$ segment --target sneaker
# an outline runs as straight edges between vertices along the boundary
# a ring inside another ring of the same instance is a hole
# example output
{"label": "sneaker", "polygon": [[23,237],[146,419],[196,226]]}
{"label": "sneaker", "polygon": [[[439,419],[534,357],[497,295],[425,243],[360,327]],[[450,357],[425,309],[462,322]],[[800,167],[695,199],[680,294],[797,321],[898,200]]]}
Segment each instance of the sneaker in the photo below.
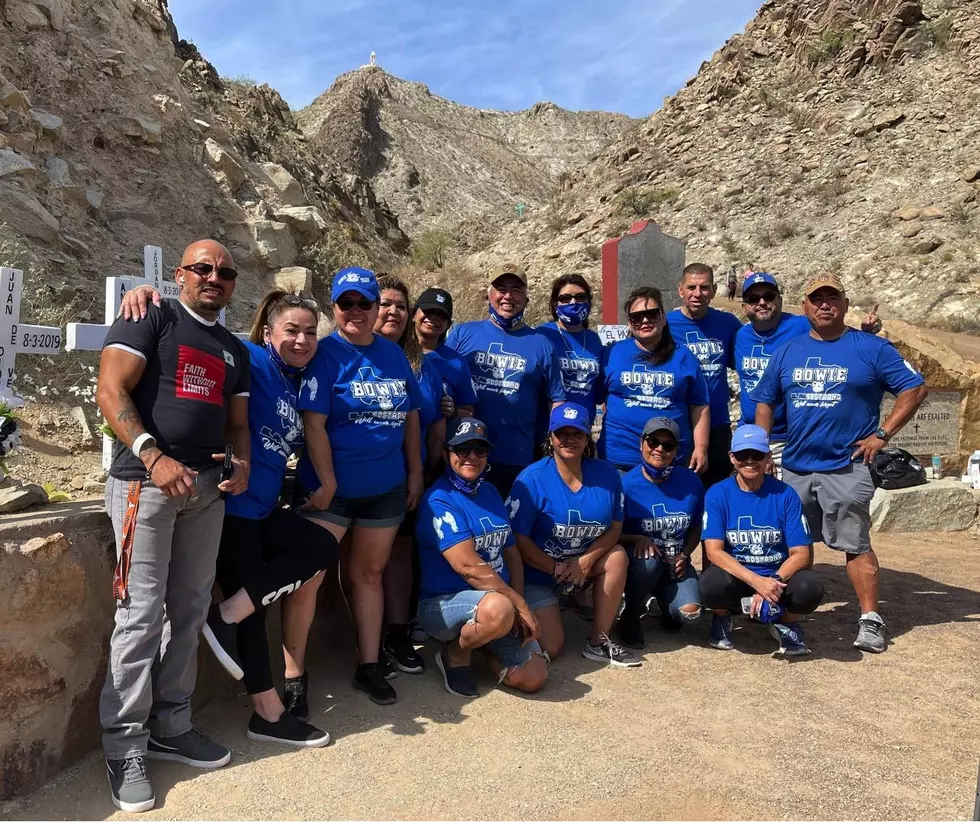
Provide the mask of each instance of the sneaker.
{"label": "sneaker", "polygon": [[620,619],[618,625],[619,634],[622,645],[628,648],[637,649],[643,649],[645,646],[645,639],[640,622],[639,617],[631,617],[624,613]]}
{"label": "sneaker", "polygon": [[397,699],[397,694],[394,688],[387,680],[383,674],[379,663],[365,663],[358,666],[352,685],[356,689],[367,693],[372,702],[381,705],[393,704]]}
{"label": "sneaker", "polygon": [[132,813],[144,812],[154,808],[155,798],[151,783],[148,777],[143,756],[134,756],[123,759],[106,759],[107,773],[113,805],[122,811]]}
{"label": "sneaker", "polygon": [[593,605],[586,603],[578,603],[573,596],[570,600],[571,607],[578,616],[585,621],[590,623],[594,620],[595,612]]}
{"label": "sneaker", "polygon": [[410,625],[409,639],[415,644],[425,644],[430,638],[429,634],[425,631],[417,621],[412,621]]}
{"label": "sneaker", "polygon": [[675,618],[667,611],[662,611],[660,619],[662,630],[666,633],[671,634],[675,634],[681,631],[683,627],[683,623],[679,620]]}
{"label": "sneaker", "polygon": [[618,644],[614,642],[605,634],[601,634],[599,643],[594,646],[588,638],[582,650],[582,656],[593,661],[602,662],[607,662],[615,667],[639,667],[643,664],[640,659]]}
{"label": "sneaker", "polygon": [[284,682],[283,695],[283,703],[287,712],[300,721],[307,722],[310,717],[307,695],[308,685],[307,673],[303,673],[300,677],[286,678]]}
{"label": "sneaker", "polygon": [[397,669],[402,672],[412,674],[421,674],[424,670],[424,662],[411,642],[407,625],[389,626],[382,649]]}
{"label": "sneaker", "polygon": [[779,648],[773,655],[796,656],[810,655],[811,651],[805,643],[802,627],[796,623],[785,624],[781,623],[774,623],[769,625],[770,634],[779,642]]}
{"label": "sneaker", "polygon": [[155,737],[151,734],[148,742],[147,757],[153,759],[177,761],[191,766],[206,769],[212,769],[224,766],[231,760],[231,751],[210,739],[195,729],[191,729],[183,734],[171,737]]}
{"label": "sneaker", "polygon": [[277,743],[300,748],[317,748],[327,746],[330,742],[330,737],[328,733],[298,719],[288,712],[284,712],[276,722],[267,721],[258,714],[253,712],[248,724],[246,735],[251,740]]}
{"label": "sneaker", "polygon": [[870,612],[859,619],[859,631],[853,646],[862,650],[874,653],[880,653],[884,651],[886,646],[885,629],[885,624],[876,612]]}
{"label": "sneaker", "polygon": [[443,676],[445,690],[452,695],[464,698],[474,698],[480,695],[471,678],[470,665],[450,667],[444,646],[438,652],[435,659],[436,664]]}
{"label": "sneaker", "polygon": [[733,620],[730,615],[724,616],[716,614],[713,617],[709,632],[708,643],[709,647],[725,650],[734,650],[734,644],[732,640]]}
{"label": "sneaker", "polygon": [[398,673],[387,654],[382,646],[379,651],[378,660],[377,664],[382,676],[389,681],[397,677]]}
{"label": "sneaker", "polygon": [[653,617],[662,615],[659,600],[654,596],[650,596],[647,600],[645,606],[646,610],[644,615],[647,616]]}
{"label": "sneaker", "polygon": [[202,631],[203,637],[219,662],[235,680],[243,679],[244,674],[239,657],[237,643],[238,624],[229,624],[221,618],[220,609],[217,604],[211,604],[207,619]]}

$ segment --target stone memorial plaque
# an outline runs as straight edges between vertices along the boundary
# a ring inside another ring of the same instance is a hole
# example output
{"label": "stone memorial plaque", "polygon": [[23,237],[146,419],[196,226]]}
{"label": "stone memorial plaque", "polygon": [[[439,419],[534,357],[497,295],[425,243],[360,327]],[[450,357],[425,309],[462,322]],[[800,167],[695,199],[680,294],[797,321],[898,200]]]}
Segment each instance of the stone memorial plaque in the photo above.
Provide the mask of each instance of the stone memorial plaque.
{"label": "stone memorial plaque", "polygon": [[[916,456],[927,457],[933,454],[944,455],[958,453],[960,409],[961,395],[959,391],[941,390],[931,391],[915,415],[889,443],[890,446],[902,448]],[[888,394],[881,405],[881,419],[883,423],[894,406],[894,398]]]}
{"label": "stone memorial plaque", "polygon": [[609,324],[624,323],[626,318],[621,305],[635,288],[646,286],[656,287],[662,292],[665,312],[681,305],[677,290],[685,264],[686,254],[684,240],[664,234],[655,223],[643,220],[634,224],[625,236],[606,240],[602,249],[602,268],[603,322]]}

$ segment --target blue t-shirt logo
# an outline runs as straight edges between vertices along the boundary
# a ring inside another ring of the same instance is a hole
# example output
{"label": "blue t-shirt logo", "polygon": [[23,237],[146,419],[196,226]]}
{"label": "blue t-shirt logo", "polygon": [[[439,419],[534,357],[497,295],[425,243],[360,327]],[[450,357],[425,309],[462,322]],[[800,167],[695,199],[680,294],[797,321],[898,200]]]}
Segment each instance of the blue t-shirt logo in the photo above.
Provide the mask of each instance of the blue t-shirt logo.
{"label": "blue t-shirt logo", "polygon": [[753,345],[750,355],[742,357],[740,372],[743,379],[743,391],[748,392],[754,389],[769,363],[771,357],[766,353],[764,345]]}
{"label": "blue t-shirt logo", "polygon": [[447,511],[443,515],[434,517],[432,521],[432,525],[440,540],[444,540],[447,532],[443,527],[443,524],[454,533],[459,533],[459,527],[453,514]]}
{"label": "blue t-shirt logo", "polygon": [[314,376],[308,379],[304,378],[301,383],[300,393],[303,393],[304,389],[308,388],[308,393],[310,402],[315,402],[316,400],[318,389],[318,379]]}
{"label": "blue t-shirt logo", "polygon": [[840,402],[842,395],[834,392],[840,385],[847,382],[848,368],[837,365],[823,363],[820,357],[810,357],[803,368],[794,368],[792,372],[793,383],[805,389],[803,392],[794,392],[794,406],[799,407],[829,407]]}
{"label": "blue t-shirt logo", "polygon": [[665,408],[670,405],[670,397],[662,396],[665,392],[669,394],[674,386],[674,374],[670,372],[651,369],[644,365],[634,365],[631,371],[623,371],[620,376],[621,383],[627,390],[629,395],[625,402],[626,407]]}
{"label": "blue t-shirt logo", "polygon": [[698,331],[687,331],[685,343],[690,351],[699,361],[705,374],[718,374],[725,368],[725,347],[721,340],[705,338]]}
{"label": "blue t-shirt logo", "polygon": [[495,390],[501,393],[512,393],[518,390],[520,384],[513,379],[526,371],[527,359],[519,355],[510,353],[504,350],[503,343],[495,342],[489,345],[486,352],[481,351],[474,353],[474,362],[495,381],[500,384],[483,382],[481,388]]}
{"label": "blue t-shirt logo", "polygon": [[771,526],[755,524],[751,515],[737,517],[737,529],[726,530],[726,536],[728,543],[736,549],[747,548],[749,552],[759,562],[778,562],[782,560],[782,554],[776,554],[763,558],[770,546],[778,545],[783,542],[783,534],[782,529]]}
{"label": "blue t-shirt logo", "polygon": [[484,533],[474,535],[475,548],[477,552],[483,552],[489,557],[491,566],[498,574],[503,565],[503,559],[500,554],[506,546],[511,536],[511,529],[506,523],[496,526],[490,517],[481,517],[478,524]]}
{"label": "blue t-shirt logo", "polygon": [[643,518],[640,524],[644,534],[650,534],[662,538],[667,538],[683,536],[691,525],[691,516],[685,512],[669,512],[663,503],[655,503],[650,507],[652,518]]}
{"label": "blue t-shirt logo", "polygon": [[546,541],[545,549],[551,556],[578,555],[583,545],[593,540],[604,533],[608,526],[602,522],[583,520],[580,510],[570,509],[568,514],[566,523],[555,523],[552,532],[553,539]]}
{"label": "blue t-shirt logo", "polygon": [[[405,380],[391,379],[382,379],[372,367],[363,367],[358,370],[357,379],[350,381],[350,389],[352,396],[369,406],[376,405],[381,411],[390,411],[399,409],[407,401],[408,395]],[[351,420],[356,416],[351,413]]]}
{"label": "blue t-shirt logo", "polygon": [[597,359],[584,359],[572,356],[559,356],[563,384],[566,390],[584,393],[591,391],[592,384],[599,373],[599,363]]}

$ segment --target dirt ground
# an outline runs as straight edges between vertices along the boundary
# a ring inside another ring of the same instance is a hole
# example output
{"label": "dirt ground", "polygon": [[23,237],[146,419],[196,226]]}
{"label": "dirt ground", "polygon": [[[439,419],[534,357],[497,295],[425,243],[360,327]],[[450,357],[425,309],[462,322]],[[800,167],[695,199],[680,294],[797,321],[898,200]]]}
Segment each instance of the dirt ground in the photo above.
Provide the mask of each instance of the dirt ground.
{"label": "dirt ground", "polygon": [[[198,726],[234,750],[232,765],[211,773],[170,763],[150,762],[158,806],[146,819],[490,818],[811,819],[969,819],[973,809],[980,745],[978,683],[980,635],[980,544],[972,534],[880,536],[875,540],[883,563],[882,608],[893,642],[883,656],[865,656],[851,647],[858,617],[840,558],[819,545],[816,568],[828,588],[825,602],[805,627],[814,655],[795,661],[771,658],[774,642],[761,627],[742,623],[735,634],[737,651],[727,653],[706,648],[707,620],[673,637],[648,624],[644,667],[634,670],[602,669],[578,655],[587,625],[567,612],[568,643],[543,694],[527,698],[494,688],[489,672],[481,671],[482,698],[466,702],[446,694],[436,673],[398,677],[399,703],[377,707],[349,686],[352,661],[350,647],[315,653],[311,669],[314,721],[330,731],[336,741],[327,749],[292,752],[247,740],[243,732],[249,713],[244,696],[213,702],[198,714]],[[102,758],[95,752],[33,794],[0,807],[0,817],[12,819],[126,818],[110,804]],[[423,652],[432,670],[432,647]]]}

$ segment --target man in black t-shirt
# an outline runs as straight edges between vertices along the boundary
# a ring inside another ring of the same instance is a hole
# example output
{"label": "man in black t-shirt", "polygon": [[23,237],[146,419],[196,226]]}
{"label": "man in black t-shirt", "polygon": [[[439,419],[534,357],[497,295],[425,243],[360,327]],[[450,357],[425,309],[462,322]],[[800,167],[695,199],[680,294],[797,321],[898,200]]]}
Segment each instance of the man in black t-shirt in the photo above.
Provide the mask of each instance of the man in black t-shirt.
{"label": "man in black t-shirt", "polygon": [[[237,494],[247,489],[250,456],[248,422],[249,359],[246,347],[216,320],[234,292],[236,273],[231,255],[219,242],[198,241],[187,248],[174,276],[181,289],[180,298],[149,306],[145,317],[137,322],[117,321],[108,332],[102,353],[96,399],[116,438],[105,501],[116,535],[118,562],[113,581],[116,609],[106,681],[99,701],[103,739],[113,803],[122,810],[136,812],[151,809],[155,801],[143,757],[175,760],[202,768],[217,768],[230,761],[230,752],[192,728],[190,700],[195,685],[198,636],[207,617],[224,512],[222,492]],[[225,443],[234,446],[234,471],[231,479],[221,479]]]}

